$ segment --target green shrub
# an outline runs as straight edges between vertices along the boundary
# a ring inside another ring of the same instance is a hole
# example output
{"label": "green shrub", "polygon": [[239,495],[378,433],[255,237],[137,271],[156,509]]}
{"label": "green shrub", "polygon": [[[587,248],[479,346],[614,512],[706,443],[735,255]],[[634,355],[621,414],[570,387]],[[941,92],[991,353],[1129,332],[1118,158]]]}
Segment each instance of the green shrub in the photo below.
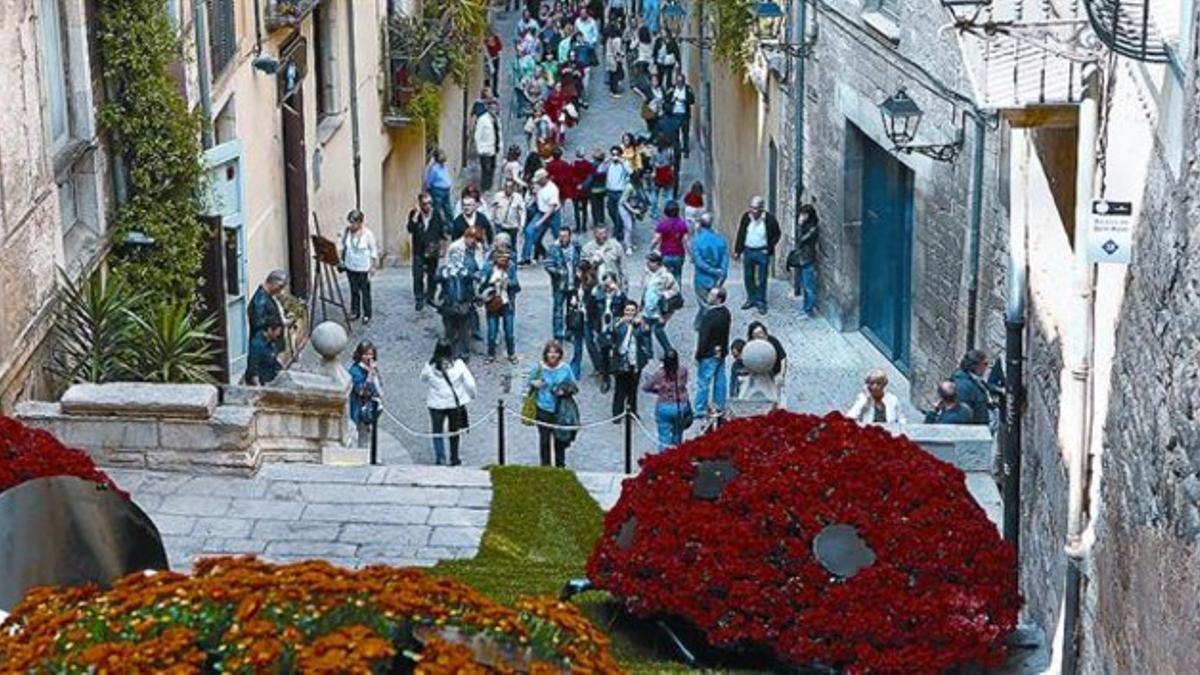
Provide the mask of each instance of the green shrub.
{"label": "green shrub", "polygon": [[[112,152],[123,159],[128,175],[128,199],[115,213],[113,233],[115,247],[111,261],[115,279],[153,294],[146,301],[181,301],[196,306],[206,228],[199,221],[201,185],[204,174],[199,137],[202,120],[189,110],[168,69],[181,56],[180,43],[160,0],[97,0],[96,31],[104,77],[111,91],[99,112],[100,127],[107,133]],[[130,232],[140,232],[153,239],[155,243],[138,252],[123,244]]]}

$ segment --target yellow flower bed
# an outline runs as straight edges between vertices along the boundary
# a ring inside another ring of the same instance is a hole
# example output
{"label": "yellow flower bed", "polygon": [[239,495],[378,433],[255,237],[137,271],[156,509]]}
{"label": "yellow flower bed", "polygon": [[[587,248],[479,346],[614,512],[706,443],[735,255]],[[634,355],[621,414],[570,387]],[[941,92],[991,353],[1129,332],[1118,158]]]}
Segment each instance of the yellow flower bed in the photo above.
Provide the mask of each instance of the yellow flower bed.
{"label": "yellow flower bed", "polygon": [[0,661],[8,672],[113,673],[376,673],[413,671],[428,675],[447,673],[619,673],[607,637],[584,618],[574,606],[548,598],[522,598],[512,609],[495,603],[459,582],[429,577],[417,569],[374,566],[355,571],[338,568],[319,560],[280,566],[246,557],[203,559],[190,576],[171,572],[128,575],[107,592],[94,587],[33,590],[0,626]]}

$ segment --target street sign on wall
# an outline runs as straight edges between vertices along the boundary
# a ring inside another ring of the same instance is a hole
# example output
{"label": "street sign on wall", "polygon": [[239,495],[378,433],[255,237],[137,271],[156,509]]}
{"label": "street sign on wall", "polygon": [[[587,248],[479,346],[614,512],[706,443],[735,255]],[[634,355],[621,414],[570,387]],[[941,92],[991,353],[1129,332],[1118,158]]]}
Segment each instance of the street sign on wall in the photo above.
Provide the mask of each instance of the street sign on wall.
{"label": "street sign on wall", "polygon": [[1109,263],[1128,264],[1132,261],[1133,229],[1133,214],[1132,203],[1101,200],[1094,200],[1092,204],[1092,220],[1087,248],[1087,260],[1092,263]]}

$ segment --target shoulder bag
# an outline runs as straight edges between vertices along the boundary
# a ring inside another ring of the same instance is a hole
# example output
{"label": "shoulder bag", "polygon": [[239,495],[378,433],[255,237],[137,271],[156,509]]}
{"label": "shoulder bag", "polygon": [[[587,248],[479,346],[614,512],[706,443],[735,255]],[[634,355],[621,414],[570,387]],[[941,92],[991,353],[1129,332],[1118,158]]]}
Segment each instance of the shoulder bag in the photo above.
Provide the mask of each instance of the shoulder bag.
{"label": "shoulder bag", "polygon": [[[530,386],[523,399],[521,411],[522,424],[526,426],[530,426],[534,425],[537,411],[537,390]],[[534,379],[540,379],[542,372],[540,365],[535,372]]]}
{"label": "shoulder bag", "polygon": [[445,370],[439,368],[443,378],[446,382],[450,389],[455,402],[456,407],[452,419],[453,423],[456,429],[466,429],[469,425],[467,407],[461,404],[455,388],[448,376]]}

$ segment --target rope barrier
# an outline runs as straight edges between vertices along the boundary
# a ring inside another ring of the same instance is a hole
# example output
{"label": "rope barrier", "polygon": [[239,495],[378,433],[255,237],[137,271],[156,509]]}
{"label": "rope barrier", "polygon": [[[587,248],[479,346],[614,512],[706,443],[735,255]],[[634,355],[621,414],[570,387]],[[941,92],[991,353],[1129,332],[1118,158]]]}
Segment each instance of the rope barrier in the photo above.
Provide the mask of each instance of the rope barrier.
{"label": "rope barrier", "polygon": [[635,422],[634,426],[649,440],[655,444],[657,448],[658,440],[657,433],[650,430],[643,423],[639,416],[633,415],[634,422]]}
{"label": "rope barrier", "polygon": [[612,423],[620,420],[624,418],[625,412],[606,419],[575,425],[559,425],[526,417],[519,411],[505,407],[505,412],[510,415],[517,418],[527,425],[540,426],[556,430],[577,431]]}
{"label": "rope barrier", "polygon": [[386,408],[381,408],[383,414],[399,427],[403,431],[408,434],[415,437],[428,439],[439,438],[449,438],[464,435],[470,431],[482,425],[497,414],[496,410],[492,409],[480,419],[466,427],[454,431],[440,432],[429,432],[419,431],[407,426],[397,418]]}

